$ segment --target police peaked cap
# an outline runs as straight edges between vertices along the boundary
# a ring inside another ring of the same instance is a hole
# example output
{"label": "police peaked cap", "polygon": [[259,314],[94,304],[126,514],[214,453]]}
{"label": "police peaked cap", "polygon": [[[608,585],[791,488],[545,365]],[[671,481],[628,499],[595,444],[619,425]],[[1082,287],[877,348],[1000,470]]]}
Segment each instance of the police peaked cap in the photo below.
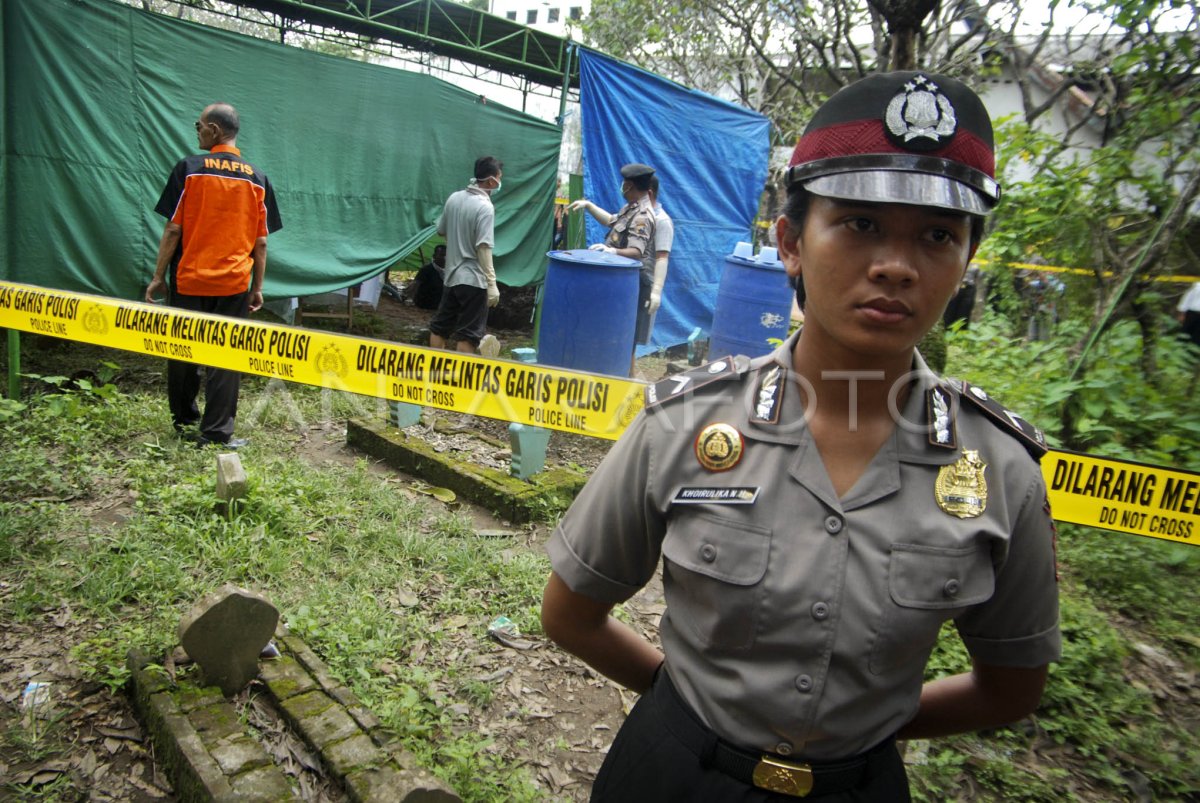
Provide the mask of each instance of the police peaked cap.
{"label": "police peaked cap", "polygon": [[620,172],[623,178],[628,180],[641,190],[645,190],[649,188],[651,177],[655,174],[655,169],[647,165],[638,163],[631,163],[621,167]]}
{"label": "police peaked cap", "polygon": [[818,195],[849,200],[920,205],[951,209],[975,215],[988,215],[1000,198],[1000,187],[995,178],[994,140],[989,116],[980,98],[963,83],[947,76],[920,72],[896,72],[871,75],[838,91],[819,108],[795,148],[787,175],[788,188],[799,184]]}

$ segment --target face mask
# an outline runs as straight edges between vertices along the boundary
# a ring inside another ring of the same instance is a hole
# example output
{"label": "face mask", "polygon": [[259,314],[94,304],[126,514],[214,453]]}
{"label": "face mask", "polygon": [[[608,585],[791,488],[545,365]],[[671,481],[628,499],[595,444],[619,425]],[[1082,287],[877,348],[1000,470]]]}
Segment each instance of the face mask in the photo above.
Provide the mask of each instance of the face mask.
{"label": "face mask", "polygon": [[493,195],[499,192],[502,186],[502,180],[498,179],[495,187],[489,190],[489,194]]}

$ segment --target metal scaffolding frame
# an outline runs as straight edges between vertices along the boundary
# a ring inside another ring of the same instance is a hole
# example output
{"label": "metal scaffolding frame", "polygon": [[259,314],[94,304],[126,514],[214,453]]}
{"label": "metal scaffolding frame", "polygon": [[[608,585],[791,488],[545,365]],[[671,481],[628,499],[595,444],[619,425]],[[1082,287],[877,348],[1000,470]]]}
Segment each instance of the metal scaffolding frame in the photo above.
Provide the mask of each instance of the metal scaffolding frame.
{"label": "metal scaffolding frame", "polygon": [[237,28],[287,44],[316,40],[333,44],[383,60],[401,61],[429,74],[443,73],[467,77],[521,92],[523,109],[530,94],[560,99],[560,118],[568,100],[578,101],[579,75],[572,39],[552,35],[450,0],[229,0],[201,5],[179,0],[170,4],[198,22],[217,17],[237,21]]}

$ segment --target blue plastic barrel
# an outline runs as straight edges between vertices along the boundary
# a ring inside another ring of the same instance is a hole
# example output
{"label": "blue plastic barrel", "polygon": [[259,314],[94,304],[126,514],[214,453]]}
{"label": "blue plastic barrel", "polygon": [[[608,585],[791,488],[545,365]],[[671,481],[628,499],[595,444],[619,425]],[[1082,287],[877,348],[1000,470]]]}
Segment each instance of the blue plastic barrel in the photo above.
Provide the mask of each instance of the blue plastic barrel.
{"label": "blue plastic barrel", "polygon": [[642,264],[637,260],[585,249],[550,251],[548,269],[544,287],[538,342],[538,363],[615,376],[628,376],[634,344],[640,269]]}
{"label": "blue plastic barrel", "polygon": [[787,336],[794,293],[788,282],[784,264],[778,260],[765,261],[731,254],[727,256],[719,287],[710,338],[709,359],[739,354],[755,357],[768,353],[776,347],[770,340],[784,340]]}

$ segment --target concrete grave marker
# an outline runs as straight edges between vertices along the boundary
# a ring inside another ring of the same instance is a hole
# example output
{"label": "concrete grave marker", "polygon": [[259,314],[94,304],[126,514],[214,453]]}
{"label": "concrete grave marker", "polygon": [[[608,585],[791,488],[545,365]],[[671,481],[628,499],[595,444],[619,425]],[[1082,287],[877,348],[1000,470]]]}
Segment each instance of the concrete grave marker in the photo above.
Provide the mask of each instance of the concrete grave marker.
{"label": "concrete grave marker", "polygon": [[263,596],[232,585],[227,585],[202,599],[181,621],[179,629],[180,640],[187,653],[202,669],[205,685],[217,685],[226,696],[231,696],[242,690],[258,673],[258,658],[274,632],[279,618],[278,610]]}

